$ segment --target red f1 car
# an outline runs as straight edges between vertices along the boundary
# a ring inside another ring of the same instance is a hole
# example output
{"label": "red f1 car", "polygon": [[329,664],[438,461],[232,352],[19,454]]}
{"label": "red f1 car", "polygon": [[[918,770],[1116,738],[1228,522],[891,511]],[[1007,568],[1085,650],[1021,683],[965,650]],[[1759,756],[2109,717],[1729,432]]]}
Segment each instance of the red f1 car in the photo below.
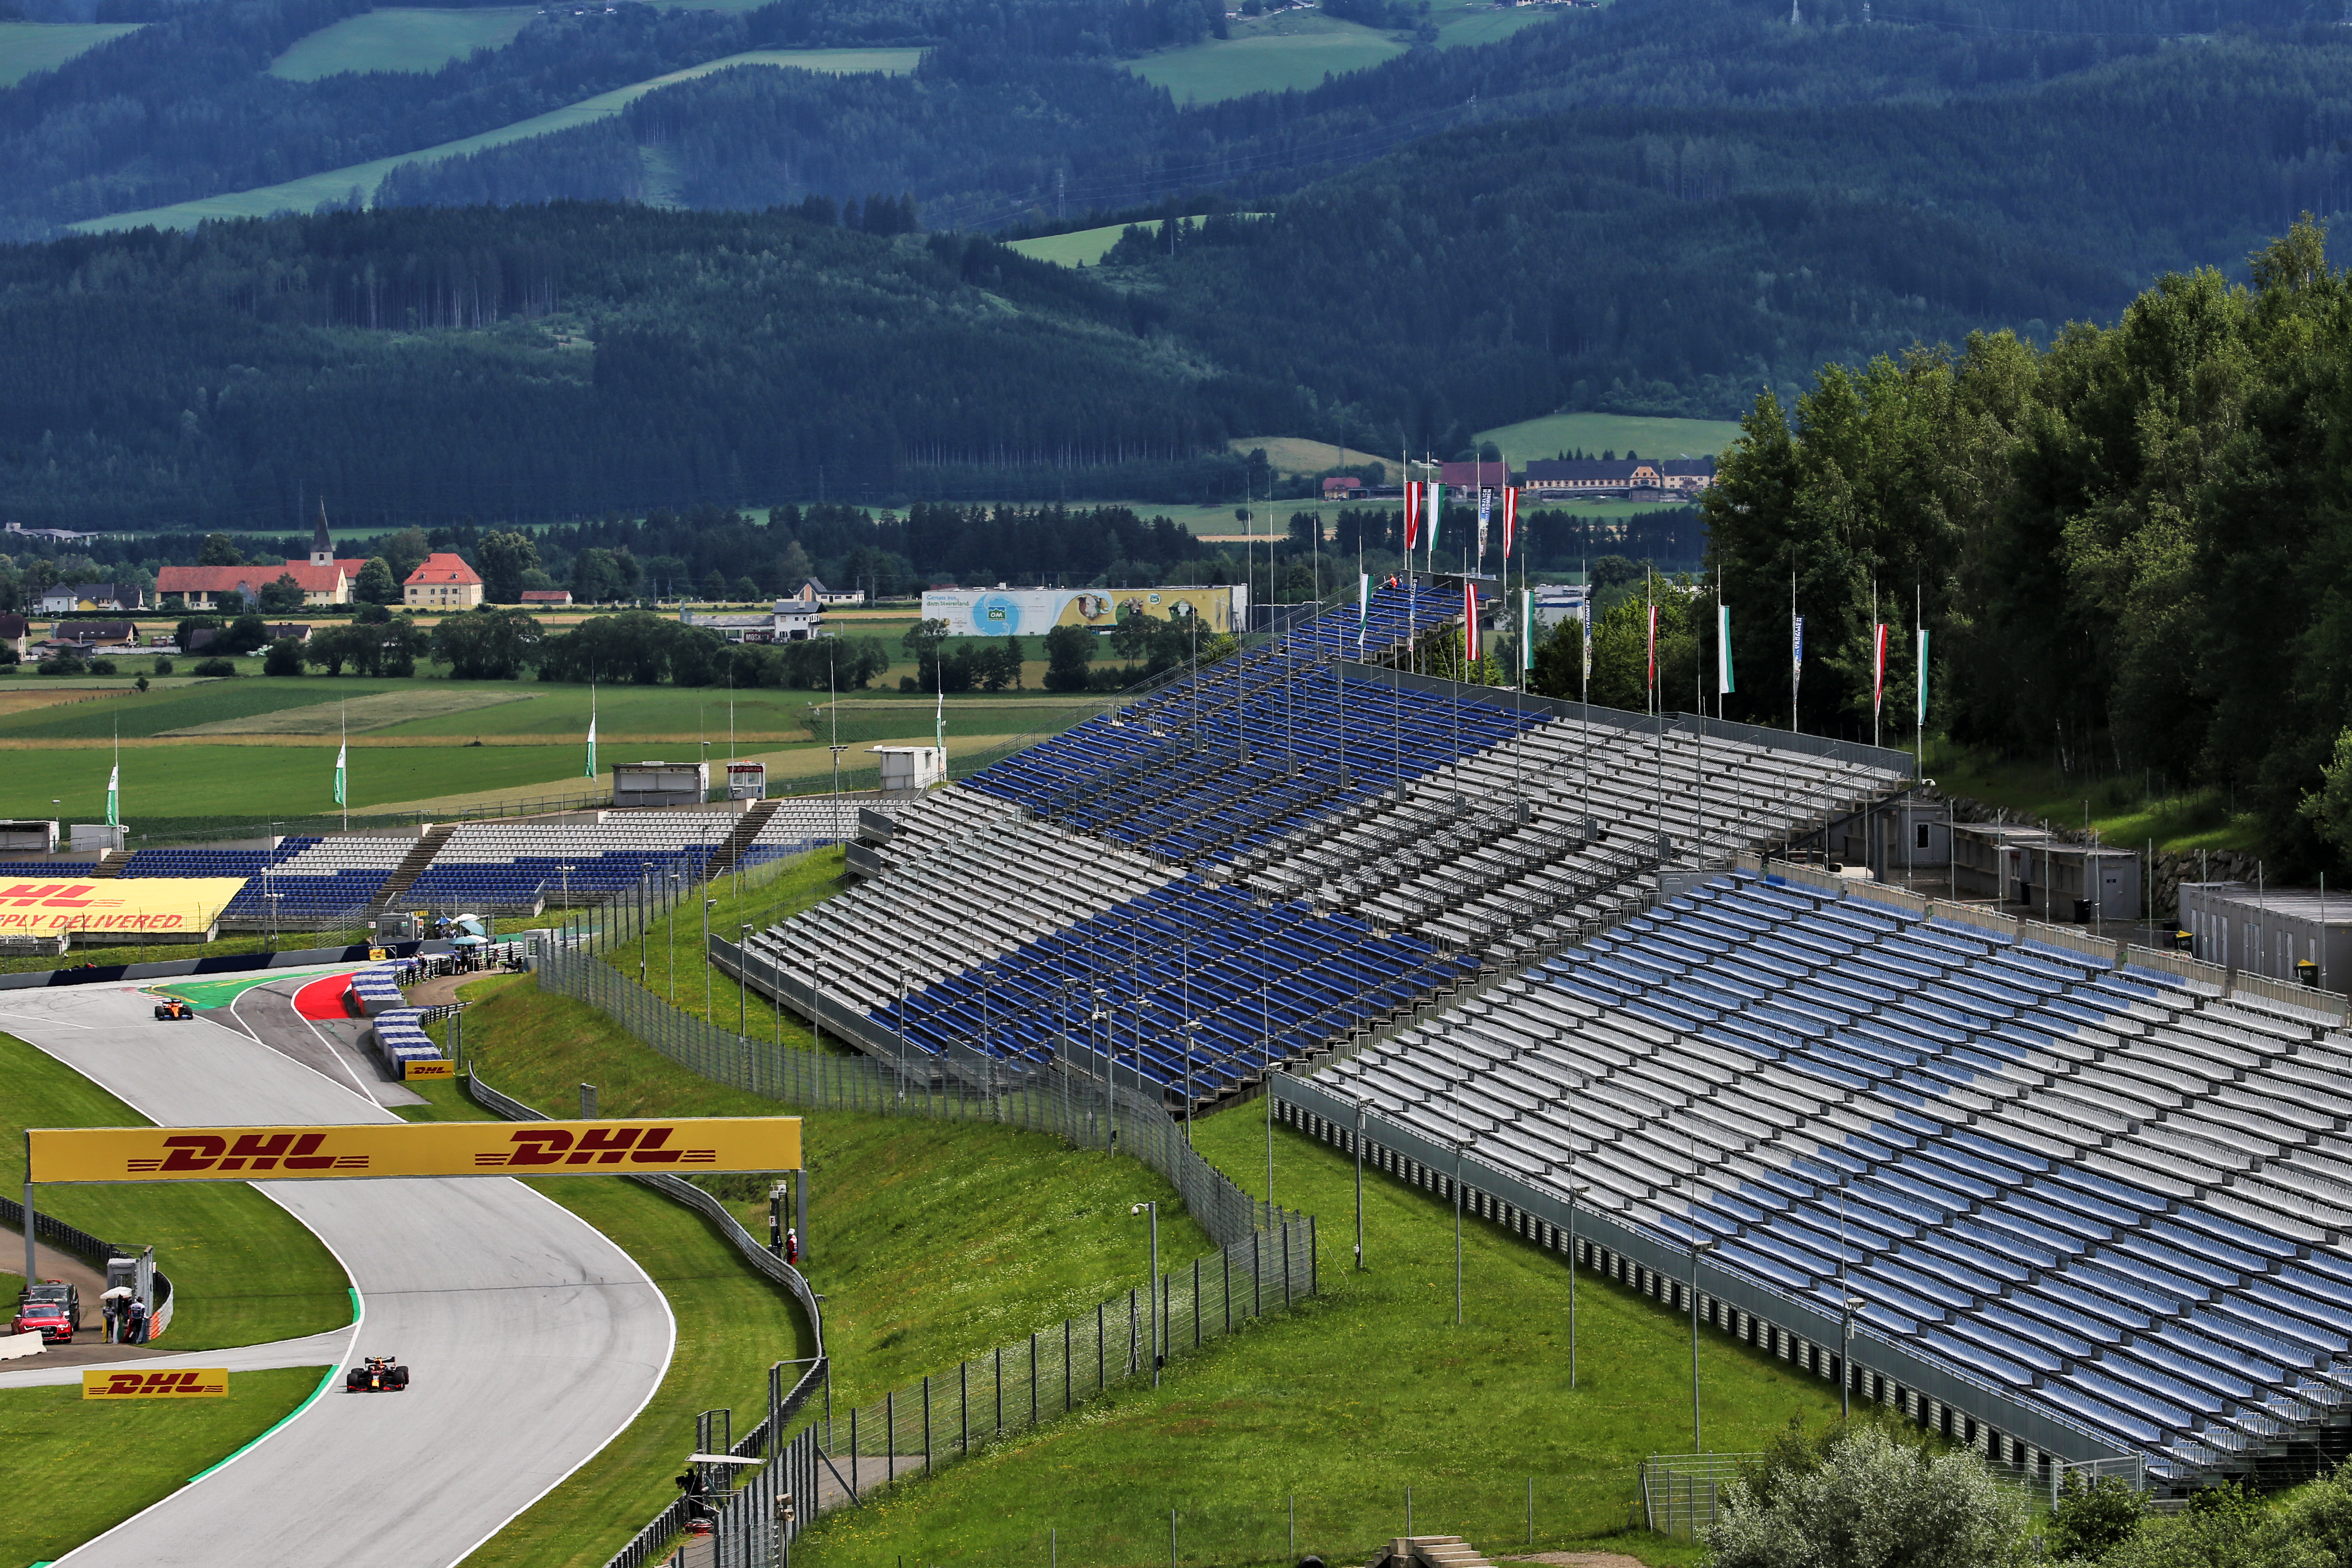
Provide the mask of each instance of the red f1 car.
{"label": "red f1 car", "polygon": [[362,1364],[349,1369],[346,1375],[346,1392],[394,1392],[405,1390],[409,1381],[409,1370],[396,1363],[394,1357],[364,1357]]}

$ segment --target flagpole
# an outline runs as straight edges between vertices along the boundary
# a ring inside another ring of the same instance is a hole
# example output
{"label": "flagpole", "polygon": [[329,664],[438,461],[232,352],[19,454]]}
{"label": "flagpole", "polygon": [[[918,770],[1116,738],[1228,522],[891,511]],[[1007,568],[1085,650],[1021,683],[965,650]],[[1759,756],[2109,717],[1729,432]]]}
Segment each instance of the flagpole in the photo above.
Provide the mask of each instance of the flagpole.
{"label": "flagpole", "polygon": [[339,718],[340,732],[337,786],[338,804],[341,811],[341,822],[344,832],[348,833],[347,747],[348,742],[347,700],[342,704]]}
{"label": "flagpole", "polygon": [[1790,597],[1792,637],[1791,734],[1801,732],[1799,711],[1799,695],[1801,675],[1801,624],[1798,617],[1797,607],[1796,573],[1792,565],[1790,575]]}

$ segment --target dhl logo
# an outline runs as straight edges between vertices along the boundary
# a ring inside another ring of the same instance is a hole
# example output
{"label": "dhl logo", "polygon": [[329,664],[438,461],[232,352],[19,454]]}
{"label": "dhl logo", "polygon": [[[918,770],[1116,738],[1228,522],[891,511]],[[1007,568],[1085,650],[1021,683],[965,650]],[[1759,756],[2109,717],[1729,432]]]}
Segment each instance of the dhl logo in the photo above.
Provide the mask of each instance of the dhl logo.
{"label": "dhl logo", "polygon": [[632,1163],[636,1164],[706,1163],[715,1162],[715,1149],[670,1149],[666,1146],[675,1128],[656,1126],[648,1128],[585,1129],[576,1137],[565,1130],[550,1128],[520,1130],[510,1136],[518,1147],[510,1151],[478,1152],[475,1157],[476,1165],[509,1167]]}
{"label": "dhl logo", "polygon": [[61,908],[73,909],[119,906],[123,900],[120,899],[100,900],[92,897],[99,889],[91,883],[58,883],[44,885],[20,882],[12,887],[0,888],[0,908]]}
{"label": "dhl logo", "polygon": [[114,1398],[173,1398],[215,1396],[226,1394],[228,1373],[223,1368],[145,1373],[86,1371],[83,1375],[83,1397],[87,1399]]}
{"label": "dhl logo", "polygon": [[129,1172],[265,1172],[279,1168],[294,1171],[366,1170],[370,1160],[365,1154],[346,1155],[320,1152],[328,1135],[324,1132],[240,1133],[232,1143],[228,1137],[194,1133],[166,1137],[162,1143],[173,1152],[165,1159],[131,1159],[124,1163]]}

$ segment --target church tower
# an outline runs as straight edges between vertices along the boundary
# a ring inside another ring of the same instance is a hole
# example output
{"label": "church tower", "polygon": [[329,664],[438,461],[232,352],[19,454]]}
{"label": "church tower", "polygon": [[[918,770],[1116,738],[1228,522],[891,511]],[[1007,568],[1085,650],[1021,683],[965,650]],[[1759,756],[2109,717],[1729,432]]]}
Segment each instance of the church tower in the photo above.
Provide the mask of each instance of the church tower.
{"label": "church tower", "polygon": [[327,518],[322,500],[320,504],[310,556],[310,563],[316,565],[333,565],[336,560],[329,531]]}

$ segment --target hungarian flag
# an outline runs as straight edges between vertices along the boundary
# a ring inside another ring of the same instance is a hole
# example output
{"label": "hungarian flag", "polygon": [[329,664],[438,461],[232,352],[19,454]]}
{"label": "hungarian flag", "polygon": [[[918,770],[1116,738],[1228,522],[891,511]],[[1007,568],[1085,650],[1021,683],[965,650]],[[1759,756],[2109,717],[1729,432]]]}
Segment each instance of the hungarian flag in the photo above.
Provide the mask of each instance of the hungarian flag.
{"label": "hungarian flag", "polygon": [[1517,488],[1507,487],[1502,492],[1503,553],[1507,563],[1514,549],[1516,527],[1516,508]]}
{"label": "hungarian flag", "polygon": [[1420,515],[1422,500],[1422,484],[1408,480],[1403,487],[1404,523],[1404,548],[1409,552],[1418,546],[1420,531]]}
{"label": "hungarian flag", "polygon": [[1429,481],[1426,485],[1425,502],[1427,545],[1433,551],[1437,543],[1442,514],[1444,487],[1442,481]]}
{"label": "hungarian flag", "polygon": [[1475,583],[1465,582],[1465,644],[1466,659],[1474,663],[1480,658],[1477,595]]}
{"label": "hungarian flag", "polygon": [[1874,714],[1875,719],[1882,710],[1889,626],[1883,623],[1874,626]]}

